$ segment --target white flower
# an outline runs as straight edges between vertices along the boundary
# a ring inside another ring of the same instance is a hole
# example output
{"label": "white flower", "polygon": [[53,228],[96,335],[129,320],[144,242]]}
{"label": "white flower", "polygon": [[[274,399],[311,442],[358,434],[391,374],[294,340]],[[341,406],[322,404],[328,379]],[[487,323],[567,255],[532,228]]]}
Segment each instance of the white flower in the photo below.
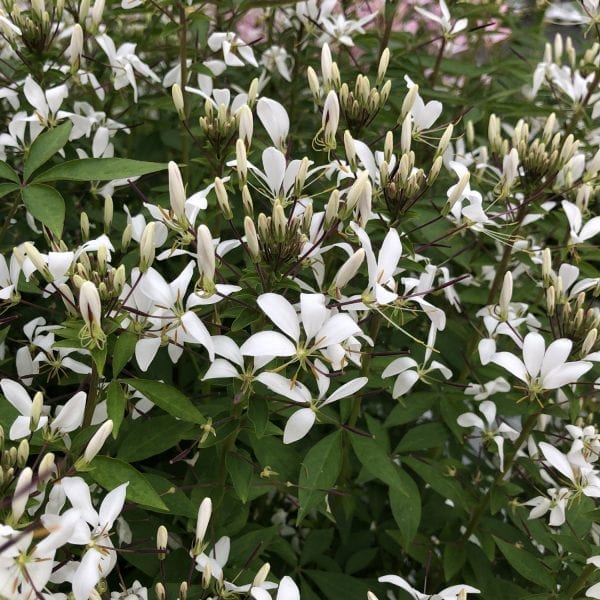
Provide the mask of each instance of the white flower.
{"label": "white flower", "polygon": [[[20,413],[11,426],[9,433],[9,439],[16,440],[29,436],[32,431],[31,429],[32,417],[34,417],[34,403],[23,386],[16,382],[6,378],[0,380],[0,387],[7,401]],[[46,426],[48,420],[48,416],[38,416],[34,431]]]}
{"label": "white flower", "polygon": [[[415,133],[431,128],[442,112],[443,108],[442,103],[436,100],[431,100],[426,105],[421,96],[417,92],[410,113],[412,114],[413,124],[413,129]],[[405,75],[404,78],[409,90],[416,85],[408,75]]]}
{"label": "white flower", "polygon": [[274,145],[281,151],[285,151],[290,124],[289,117],[284,107],[278,101],[263,97],[258,100],[256,110],[258,116]]}
{"label": "white flower", "polygon": [[531,332],[525,338],[523,344],[523,361],[510,352],[497,352],[492,356],[491,361],[507,370],[526,384],[529,391],[534,397],[545,390],[553,390],[576,381],[584,374],[592,368],[592,363],[584,361],[566,362],[572,350],[572,341],[564,338],[553,341],[546,350],[544,338],[539,333]]}
{"label": "white flower", "polygon": [[291,81],[291,76],[288,65],[291,60],[286,50],[282,46],[273,45],[262,53],[261,62],[270,73],[276,69],[287,82]]}
{"label": "white flower", "polygon": [[451,21],[451,16],[445,1],[443,0],[439,0],[439,4],[441,13],[441,17],[416,5],[414,9],[426,18],[439,24],[445,34],[454,36],[466,28],[469,21],[465,18],[457,20],[453,25]]}
{"label": "white flower", "polygon": [[535,519],[540,517],[550,511],[549,525],[553,527],[560,527],[565,521],[565,514],[568,503],[573,493],[567,488],[562,487],[559,489],[550,487],[547,491],[548,496],[538,496],[523,503],[524,505],[533,506],[528,518]]}
{"label": "white flower", "polygon": [[380,583],[390,583],[404,590],[410,594],[414,600],[456,600],[458,594],[462,592],[475,594],[479,594],[480,590],[468,585],[455,585],[445,589],[436,594],[430,595],[422,593],[417,590],[408,583],[404,578],[394,575],[388,575],[377,578]]}
{"label": "white flower", "polygon": [[196,557],[196,569],[201,572],[203,572],[206,566],[209,566],[211,575],[221,582],[223,581],[223,569],[229,557],[230,547],[230,538],[226,536],[222,536],[215,544],[209,554],[202,553]]}
{"label": "white flower", "polygon": [[469,412],[461,414],[457,419],[457,423],[462,427],[474,427],[482,431],[482,435],[483,441],[492,440],[496,445],[498,450],[500,471],[504,471],[504,453],[503,448],[504,438],[509,438],[512,442],[518,438],[519,434],[515,429],[504,423],[495,428],[494,424],[496,417],[496,406],[492,401],[484,400],[478,407],[479,412],[485,417],[485,422],[475,413]]}
{"label": "white flower", "polygon": [[[294,382],[276,373],[264,372],[258,375],[256,379],[273,391],[301,405],[307,405],[307,408],[300,408],[291,415],[286,424],[283,437],[283,444],[290,444],[306,436],[315,422],[317,413],[322,407],[354,394],[368,383],[368,378],[364,377],[356,378],[342,385],[325,399],[323,397],[326,391],[321,391],[318,398],[314,399],[309,389],[299,382]],[[324,378],[329,386],[329,378]]]}
{"label": "white flower", "polygon": [[[299,316],[291,303],[282,296],[274,293],[267,293],[259,296],[257,303],[266,315],[283,333],[272,331],[262,331],[251,336],[240,348],[243,355],[252,356],[270,356],[293,357],[292,361],[298,361],[303,365],[310,362],[310,358],[329,347],[340,344],[352,336],[361,333],[361,329],[348,314],[335,313],[327,308],[325,296],[321,294],[301,294]],[[304,326],[304,334],[302,338],[300,325]]]}
{"label": "white flower", "polygon": [[28,75],[25,80],[23,91],[27,100],[35,109],[35,118],[45,127],[51,125],[53,120],[62,118],[70,114],[59,110],[63,101],[68,95],[68,90],[67,86],[63,84],[45,91]]}
{"label": "white flower", "polygon": [[207,42],[210,49],[214,52],[222,49],[224,62],[229,66],[238,67],[243,67],[247,63],[255,67],[258,67],[252,48],[247,44],[233,32],[214,32],[209,37]]}
{"label": "white flower", "polygon": [[102,502],[98,512],[93,508],[88,485],[80,477],[66,477],[61,480],[64,492],[74,508],[78,510],[81,516],[81,520],[69,541],[73,544],[86,546],[86,550],[73,576],[73,593],[75,600],[88,600],[90,594],[100,579],[107,576],[116,564],[116,553],[110,537],[111,530],[124,505],[127,483],[121,484],[106,495]]}
{"label": "white flower", "polygon": [[566,214],[570,228],[570,236],[569,243],[574,245],[583,243],[599,234],[600,232],[600,216],[592,217],[587,223],[583,224],[581,211],[577,205],[564,199],[561,204]]}
{"label": "white flower", "polygon": [[497,393],[504,393],[510,391],[510,384],[502,377],[497,377],[497,378],[484,384],[480,384],[470,383],[465,390],[464,394],[472,396],[474,400],[478,401],[487,399],[488,397]]}

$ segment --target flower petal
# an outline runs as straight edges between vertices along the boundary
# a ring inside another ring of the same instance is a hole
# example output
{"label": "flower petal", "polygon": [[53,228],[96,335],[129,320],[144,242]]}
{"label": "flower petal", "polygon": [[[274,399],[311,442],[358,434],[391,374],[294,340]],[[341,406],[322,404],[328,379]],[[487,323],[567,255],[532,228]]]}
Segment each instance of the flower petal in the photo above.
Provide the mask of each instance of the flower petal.
{"label": "flower petal", "polygon": [[295,341],[298,342],[300,335],[300,330],[298,317],[294,308],[284,297],[278,294],[270,293],[260,295],[257,302],[263,311],[276,326]]}
{"label": "flower petal", "polygon": [[547,390],[556,389],[571,383],[576,383],[580,377],[592,368],[592,363],[584,361],[577,361],[575,362],[566,363],[550,371],[542,380],[542,387]]}
{"label": "flower petal", "polygon": [[572,344],[571,340],[570,340],[564,338],[556,340],[549,345],[545,353],[542,364],[540,376],[543,378],[552,370],[563,365],[567,360],[572,348]]}
{"label": "flower petal", "polygon": [[246,356],[270,356],[289,357],[295,355],[297,350],[296,347],[287,337],[280,333],[272,331],[263,331],[252,335],[240,348],[241,353]]}
{"label": "flower petal", "polygon": [[304,437],[310,430],[315,422],[316,416],[314,412],[311,408],[306,408],[296,411],[288,420],[284,430],[283,443],[288,444],[292,443]]}
{"label": "flower petal", "polygon": [[531,332],[525,336],[523,347],[523,361],[528,373],[533,377],[537,377],[540,372],[545,353],[545,340],[541,335],[535,332]]}

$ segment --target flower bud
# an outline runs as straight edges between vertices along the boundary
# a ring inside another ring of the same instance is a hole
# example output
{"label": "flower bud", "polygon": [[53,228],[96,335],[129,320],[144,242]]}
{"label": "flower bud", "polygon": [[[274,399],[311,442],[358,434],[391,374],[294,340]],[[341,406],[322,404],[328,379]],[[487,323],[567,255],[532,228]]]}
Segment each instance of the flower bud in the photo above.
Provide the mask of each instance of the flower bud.
{"label": "flower bud", "polygon": [[443,155],[447,148],[451,139],[453,132],[454,127],[451,122],[446,128],[440,140],[436,151],[436,155],[439,156]]}
{"label": "flower bud", "polygon": [[346,199],[346,209],[345,211],[346,215],[353,211],[361,199],[365,194],[369,193],[370,184],[369,179],[369,175],[367,171],[361,171],[358,175],[355,181],[347,192]]}
{"label": "flower bud", "polygon": [[32,477],[33,473],[31,467],[26,467],[21,472],[17,480],[11,503],[11,513],[12,521],[16,524],[24,513],[29,496],[35,487],[32,483]]}
{"label": "flower bud", "polygon": [[90,0],[81,0],[81,2],[79,6],[79,13],[78,11],[79,23],[84,22],[87,17],[89,13],[90,5]]}
{"label": "flower bud", "polygon": [[211,565],[210,561],[207,561],[204,567],[202,574],[202,581],[201,586],[202,584],[203,589],[207,589],[210,585],[212,577],[212,572]]}
{"label": "flower bud", "polygon": [[180,585],[179,592],[179,600],[187,600],[188,594],[188,585],[186,581],[182,581]]}
{"label": "flower bud", "polygon": [[259,570],[256,575],[252,583],[252,587],[260,588],[265,581],[268,574],[270,570],[270,563],[265,563]]}
{"label": "flower bud", "polygon": [[412,134],[412,116],[409,112],[405,118],[402,123],[401,132],[401,151],[403,154],[409,152],[411,148]]}
{"label": "flower bud", "polygon": [[181,88],[179,84],[175,83],[171,88],[172,98],[173,103],[180,120],[185,120],[186,117],[185,112],[185,105],[183,93]]}
{"label": "flower bud", "polygon": [[394,137],[392,131],[388,131],[386,134],[384,144],[384,160],[388,163],[390,163],[393,155],[394,145]]}
{"label": "flower bud", "polygon": [[51,452],[47,452],[44,456],[40,462],[38,468],[38,481],[40,484],[44,484],[48,482],[55,474],[57,470],[55,462],[55,455]]}
{"label": "flower bud", "polygon": [[419,90],[419,86],[415,83],[408,91],[403,101],[400,115],[399,122],[404,121],[407,115],[411,112],[415,102]]}
{"label": "flower bud", "polygon": [[341,290],[356,274],[360,268],[365,258],[365,249],[360,248],[346,260],[337,273],[334,284],[336,290]]}
{"label": "flower bud", "polygon": [[158,558],[159,560],[163,560],[167,557],[164,551],[167,547],[168,536],[168,532],[165,526],[162,525],[158,527],[156,539],[156,544],[158,551],[159,549]]}
{"label": "flower bud", "polygon": [[215,251],[211,232],[206,225],[202,224],[197,228],[197,260],[199,271],[202,277],[203,287],[207,288],[207,284],[213,283],[215,271]]}
{"label": "flower bud", "polygon": [[470,172],[466,171],[461,177],[448,198],[446,205],[446,209],[449,210],[453,207],[456,202],[460,200],[462,196],[464,191],[469,183],[470,177]]}
{"label": "flower bud", "polygon": [[508,308],[512,297],[513,287],[513,283],[512,274],[509,270],[505,274],[499,300],[500,314],[503,319],[506,319],[508,315]]}
{"label": "flower bud", "polygon": [[98,453],[112,432],[113,428],[113,421],[109,419],[103,423],[103,424],[96,432],[90,440],[84,452],[83,459],[83,463],[86,465],[92,461]]}
{"label": "flower bud", "polygon": [[327,203],[325,211],[325,226],[328,227],[339,217],[339,209],[340,195],[338,190],[334,189],[331,194]]}
{"label": "flower bud", "polygon": [[247,104],[251,109],[255,104],[257,99],[258,93],[259,80],[255,77],[251,82],[249,87],[247,99]]}
{"label": "flower bud", "polygon": [[555,289],[552,285],[547,288],[546,293],[546,300],[547,312],[549,316],[553,316],[555,311]]}
{"label": "flower bud", "polygon": [[121,242],[121,248],[122,252],[126,252],[132,239],[133,227],[131,223],[128,223],[125,227],[122,235]]}
{"label": "flower bud", "polygon": [[240,137],[236,142],[236,160],[237,170],[240,186],[241,189],[246,184],[247,178],[248,164],[247,159],[246,146],[244,142]]}
{"label": "flower bud", "polygon": [[43,395],[41,392],[37,392],[34,396],[32,403],[30,417],[30,431],[36,431],[38,427],[39,421],[43,407]]}
{"label": "flower bud", "polygon": [[[212,501],[210,497],[204,498],[199,507],[195,535],[195,548],[199,549],[203,546],[204,539],[212,513]],[[198,555],[203,551],[199,550]]]}
{"label": "flower bud", "polygon": [[102,308],[100,298],[96,287],[92,281],[85,281],[80,288],[79,299],[79,306],[80,312],[90,332],[96,327],[100,327],[102,312]]}
{"label": "flower bud", "polygon": [[17,467],[21,469],[25,467],[27,463],[29,456],[30,449],[28,440],[24,437],[19,443],[17,450],[17,457],[16,461]]}
{"label": "flower bud", "polygon": [[222,179],[216,176],[214,183],[215,191],[218,205],[225,219],[229,221],[233,220],[233,215],[228,199],[228,195],[226,190]]}
{"label": "flower bud", "polygon": [[253,261],[257,262],[260,258],[260,251],[259,242],[255,226],[253,220],[249,215],[244,218],[244,228],[246,239],[247,248],[250,255]]}
{"label": "flower bud", "polygon": [[80,65],[81,56],[83,49],[84,37],[83,30],[80,24],[76,23],[73,28],[68,53],[72,69],[76,71]]}
{"label": "flower bud", "polygon": [[551,274],[551,252],[549,248],[545,248],[542,253],[542,273],[543,281],[546,286],[550,280]]}
{"label": "flower bud", "polygon": [[166,600],[166,591],[164,586],[161,582],[157,582],[155,585],[155,593],[157,600]]}
{"label": "flower bud", "polygon": [[323,79],[323,83],[326,91],[332,87],[333,81],[333,62],[331,52],[328,44],[324,43],[322,47],[321,58],[321,71]]}
{"label": "flower bud", "polygon": [[140,259],[139,268],[141,273],[145,273],[152,265],[155,257],[155,236],[156,222],[149,222],[144,229],[140,241]]}
{"label": "flower bud", "polygon": [[272,214],[273,224],[275,229],[276,235],[279,240],[284,240],[287,228],[287,219],[283,208],[281,204],[277,203],[273,208]]}
{"label": "flower bud", "polygon": [[110,231],[112,225],[114,213],[114,208],[113,201],[111,196],[106,196],[104,200],[103,220],[104,222],[104,232],[108,234]]}
{"label": "flower bud", "polygon": [[242,200],[244,211],[246,215],[252,217],[253,215],[253,203],[251,195],[247,185],[244,185],[242,189]]}
{"label": "flower bud", "polygon": [[46,262],[41,254],[33,244],[29,242],[25,242],[23,245],[23,248],[27,256],[31,261],[38,272],[49,282],[53,281],[53,277],[47,267]]}
{"label": "flower bud", "polygon": [[247,148],[250,147],[253,135],[253,115],[250,108],[246,103],[237,110],[236,116],[239,122],[238,133],[239,138],[243,140]]}
{"label": "flower bud", "polygon": [[45,4],[44,0],[31,0],[31,5],[33,13],[39,18],[42,18],[45,11]]}
{"label": "flower bud", "polygon": [[331,90],[328,94],[324,104],[322,119],[322,125],[324,132],[324,139],[325,143],[328,148],[335,148],[336,144],[335,138],[339,122],[339,103],[337,95],[335,91]]}
{"label": "flower bud", "polygon": [[582,357],[584,357],[591,352],[596,342],[598,333],[596,328],[592,328],[587,334],[582,344],[581,353]]}
{"label": "flower bud", "polygon": [[474,145],[475,138],[475,134],[473,122],[469,119],[466,124],[466,138],[468,146],[471,147]]}
{"label": "flower bud", "polygon": [[320,99],[320,86],[318,78],[316,72],[310,65],[307,69],[307,75],[309,87],[313,96],[313,100],[318,103]]}
{"label": "flower bud", "polygon": [[378,66],[377,85],[381,83],[385,77],[389,65],[390,57],[390,53],[389,48],[386,47],[383,51],[380,58]]}
{"label": "flower bud", "polygon": [[302,193],[308,172],[308,169],[310,165],[310,160],[305,156],[301,161],[295,180],[294,187],[294,195],[299,198]]}
{"label": "flower bud", "polygon": [[427,180],[427,185],[431,186],[438,176],[440,172],[441,168],[443,164],[443,156],[437,156],[433,163],[428,175]]}
{"label": "flower bud", "polygon": [[96,0],[92,9],[92,21],[93,25],[97,27],[101,23],[105,6],[105,0]]}
{"label": "flower bud", "polygon": [[113,275],[113,279],[112,283],[115,296],[119,296],[124,288],[126,279],[126,274],[125,265],[121,264],[118,268],[112,271]]}
{"label": "flower bud", "polygon": [[185,209],[186,194],[179,166],[173,161],[168,162],[169,188],[169,196],[171,209],[177,220],[181,223],[186,223]]}
{"label": "flower bud", "polygon": [[356,157],[355,146],[353,138],[349,130],[345,130],[343,138],[346,157],[349,165],[352,170],[356,170],[357,166]]}

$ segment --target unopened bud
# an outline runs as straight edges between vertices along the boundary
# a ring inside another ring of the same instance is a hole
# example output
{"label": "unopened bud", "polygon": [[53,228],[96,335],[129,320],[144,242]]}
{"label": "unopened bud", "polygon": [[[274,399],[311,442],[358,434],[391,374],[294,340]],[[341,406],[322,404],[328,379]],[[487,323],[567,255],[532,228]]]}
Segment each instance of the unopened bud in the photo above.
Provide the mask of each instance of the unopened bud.
{"label": "unopened bud", "polygon": [[188,594],[188,585],[186,581],[182,581],[180,585],[179,592],[179,600],[187,600]]}
{"label": "unopened bud", "polygon": [[216,177],[214,182],[214,186],[218,205],[225,219],[229,221],[233,219],[233,214],[229,203],[228,196],[227,192],[222,179],[218,177]]}
{"label": "unopened bud", "polygon": [[44,456],[40,462],[38,469],[38,482],[41,484],[45,484],[54,476],[56,472],[55,456],[52,452],[47,452]]}
{"label": "unopened bud", "polygon": [[17,455],[16,464],[19,469],[23,468],[26,466],[29,456],[29,444],[28,440],[24,437],[19,443],[17,450]]}
{"label": "unopened bud", "polygon": [[258,93],[259,80],[255,77],[251,82],[248,90],[247,103],[251,109],[255,104],[257,99]]}
{"label": "unopened bud", "polygon": [[204,287],[213,282],[215,273],[215,252],[212,235],[209,229],[206,225],[202,224],[197,228],[197,261],[200,275],[201,274]]}
{"label": "unopened bud", "polygon": [[73,27],[68,53],[70,62],[73,69],[77,70],[80,64],[81,56],[83,50],[84,36],[82,28],[80,24],[76,23]]}
{"label": "unopened bud", "polygon": [[591,352],[596,342],[598,332],[596,328],[589,330],[582,344],[581,353],[582,357],[584,357]]}
{"label": "unopened bud", "polygon": [[321,56],[321,70],[323,81],[326,91],[332,87],[333,83],[333,62],[331,52],[328,44],[324,43],[322,47]]}
{"label": "unopened bud", "polygon": [[294,195],[299,198],[303,190],[308,172],[308,169],[310,165],[310,161],[307,157],[303,157],[300,164],[295,180],[294,185]]}
{"label": "unopened bud", "polygon": [[440,140],[436,151],[436,155],[440,156],[444,154],[450,142],[453,132],[454,127],[451,122],[446,128]]}
{"label": "unopened bud", "polygon": [[508,312],[508,308],[512,297],[513,287],[513,281],[512,274],[509,270],[505,274],[499,300],[500,313],[502,318],[506,319]]}
{"label": "unopened bud", "polygon": [[166,600],[166,591],[164,586],[161,582],[157,582],[155,585],[155,593],[157,600]]}
{"label": "unopened bud", "polygon": [[428,175],[427,180],[427,185],[431,186],[438,176],[440,172],[441,168],[443,164],[443,156],[437,156],[433,163]]}
{"label": "unopened bud", "polygon": [[164,551],[167,547],[168,537],[168,532],[165,526],[162,525],[158,527],[156,539],[156,544],[158,551],[159,549],[158,558],[159,560],[163,560],[167,557]]}
{"label": "unopened bud", "polygon": [[125,227],[121,239],[121,248],[122,252],[126,252],[132,239],[133,227],[131,223],[128,223]]}
{"label": "unopened bud", "polygon": [[246,184],[248,167],[247,158],[246,146],[244,142],[240,137],[236,142],[236,165],[240,186],[241,188]]}
{"label": "unopened bud", "polygon": [[547,288],[546,293],[546,300],[547,312],[549,316],[553,316],[555,311],[556,300],[555,289],[552,285]]}
{"label": "unopened bud", "polygon": [[105,0],[96,0],[93,7],[92,12],[92,22],[96,27],[101,23],[103,15],[105,4]]}
{"label": "unopened bud", "polygon": [[245,215],[252,217],[253,215],[253,203],[251,195],[247,185],[244,185],[242,189],[242,201]]}
{"label": "unopened bud", "polygon": [[335,279],[334,286],[336,290],[341,290],[356,274],[360,268],[365,258],[365,250],[362,247],[349,257],[339,269]]}
{"label": "unopened bud", "polygon": [[[195,539],[195,546],[198,550],[203,546],[204,539],[212,513],[212,501],[210,497],[205,497],[201,503],[198,510]],[[196,554],[200,554],[203,550],[199,550]]]}
{"label": "unopened bud", "polygon": [[37,392],[34,396],[32,403],[30,417],[30,431],[37,431],[39,421],[43,407],[43,395],[41,392]]}
{"label": "unopened bud", "polygon": [[277,237],[282,241],[285,236],[287,225],[287,219],[283,208],[281,204],[277,203],[273,208],[272,215],[273,223]]}
{"label": "unopened bud", "polygon": [[149,222],[144,229],[140,241],[140,259],[139,268],[141,273],[145,273],[152,265],[155,257],[155,236],[156,222]]}
{"label": "unopened bud", "polygon": [[110,435],[113,429],[113,421],[109,419],[110,420],[105,421],[90,440],[87,445],[83,455],[83,462],[86,466],[94,459]]}
{"label": "unopened bud", "polygon": [[362,171],[358,176],[348,191],[346,198],[346,215],[353,211],[354,209],[364,196],[364,195],[368,193],[370,188],[369,175],[367,171]]}
{"label": "unopened bud", "polygon": [[473,123],[471,120],[468,120],[466,124],[466,137],[467,143],[471,148],[474,144],[475,138],[475,133]]}
{"label": "unopened bud", "polygon": [[172,100],[175,108],[178,115],[181,120],[185,120],[186,117],[185,112],[185,105],[183,93],[181,88],[179,84],[175,83],[171,88],[172,96]]}
{"label": "unopened bud", "polygon": [[169,188],[169,196],[171,209],[177,220],[181,223],[186,223],[185,209],[186,194],[179,166],[173,161],[168,162]]}
{"label": "unopened bud", "polygon": [[356,157],[355,146],[353,138],[349,130],[345,130],[343,138],[344,142],[344,147],[347,160],[350,167],[353,171],[356,170],[356,164],[357,166]]}
{"label": "unopened bud", "polygon": [[415,102],[419,90],[419,86],[415,83],[408,91],[403,101],[400,115],[399,122],[403,122],[408,114],[411,112]]}
{"label": "unopened bud", "polygon": [[335,138],[339,122],[339,118],[340,114],[339,109],[339,103],[337,95],[335,91],[331,90],[328,94],[324,104],[322,119],[322,125],[324,132],[324,141],[328,148],[335,148],[336,144]]}
{"label": "unopened bud", "polygon": [[248,105],[244,104],[237,110],[236,116],[239,122],[238,129],[238,137],[244,141],[246,148],[250,147],[253,135],[253,124],[254,124],[252,111]]}
{"label": "unopened bud", "polygon": [[202,574],[202,584],[203,589],[207,589],[210,585],[212,577],[212,573],[211,564],[208,560],[205,564]]}
{"label": "unopened bud", "polygon": [[33,490],[32,481],[33,472],[30,467],[25,467],[21,472],[18,478],[12,498],[11,507],[11,513],[12,521],[16,524],[24,513],[29,496]]}
{"label": "unopened bud", "polygon": [[336,220],[338,219],[339,213],[339,208],[340,196],[339,191],[336,189],[332,191],[327,204],[325,211],[325,226],[328,227]]}
{"label": "unopened bud", "polygon": [[546,286],[550,280],[551,274],[551,252],[549,248],[545,248],[542,253],[542,273],[543,281]]}
{"label": "unopened bud", "polygon": [[311,91],[315,103],[318,103],[320,99],[320,86],[318,78],[316,72],[310,65],[307,69],[307,76],[309,87]]}
{"label": "unopened bud", "polygon": [[104,200],[104,209],[103,214],[104,228],[104,232],[108,234],[110,231],[112,224],[114,212],[114,207],[112,197],[106,196]]}
{"label": "unopened bud", "polygon": [[447,209],[449,210],[453,207],[456,202],[460,200],[462,196],[464,191],[469,183],[470,177],[470,171],[465,171],[452,191],[448,198],[446,205]]}
{"label": "unopened bud", "polygon": [[390,53],[389,48],[386,47],[383,51],[380,58],[378,68],[377,81],[377,85],[381,84],[386,74],[390,59]]}
{"label": "unopened bud", "polygon": [[261,588],[266,579],[269,573],[270,569],[270,563],[265,563],[259,570],[256,575],[251,586]]}
{"label": "unopened bud", "polygon": [[36,270],[48,281],[52,281],[53,277],[47,267],[46,262],[41,254],[33,244],[29,242],[25,242],[23,245],[23,248],[27,256],[33,264]]}
{"label": "unopened bud", "polygon": [[401,132],[401,152],[404,154],[409,152],[411,148],[412,134],[412,114],[407,114],[407,115],[402,123]]}

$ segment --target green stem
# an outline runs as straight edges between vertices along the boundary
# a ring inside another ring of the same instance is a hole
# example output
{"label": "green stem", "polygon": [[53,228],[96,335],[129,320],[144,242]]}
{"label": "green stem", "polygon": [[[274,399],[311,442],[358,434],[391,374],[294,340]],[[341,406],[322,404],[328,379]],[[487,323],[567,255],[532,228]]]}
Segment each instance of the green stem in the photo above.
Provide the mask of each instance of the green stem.
{"label": "green stem", "polygon": [[[181,74],[181,87],[184,100],[184,105],[185,123],[188,120],[190,107],[186,100],[185,88],[187,81],[187,19],[185,5],[181,2],[180,10],[179,51],[179,58]],[[189,165],[190,139],[184,124],[183,126],[182,139],[182,160],[184,164],[183,177],[185,183],[189,175]]]}
{"label": "green stem", "polygon": [[521,432],[514,445],[514,450],[510,456],[505,460],[503,470],[498,473],[492,484],[473,513],[466,529],[460,541],[463,545],[473,533],[489,504],[492,492],[502,481],[512,466],[515,460],[520,447],[524,444],[536,425],[539,414],[535,413],[528,417]]}
{"label": "green stem", "polygon": [[99,375],[95,364],[92,360],[92,369],[86,403],[83,422],[83,429],[91,425],[92,417],[98,401],[99,379]]}

